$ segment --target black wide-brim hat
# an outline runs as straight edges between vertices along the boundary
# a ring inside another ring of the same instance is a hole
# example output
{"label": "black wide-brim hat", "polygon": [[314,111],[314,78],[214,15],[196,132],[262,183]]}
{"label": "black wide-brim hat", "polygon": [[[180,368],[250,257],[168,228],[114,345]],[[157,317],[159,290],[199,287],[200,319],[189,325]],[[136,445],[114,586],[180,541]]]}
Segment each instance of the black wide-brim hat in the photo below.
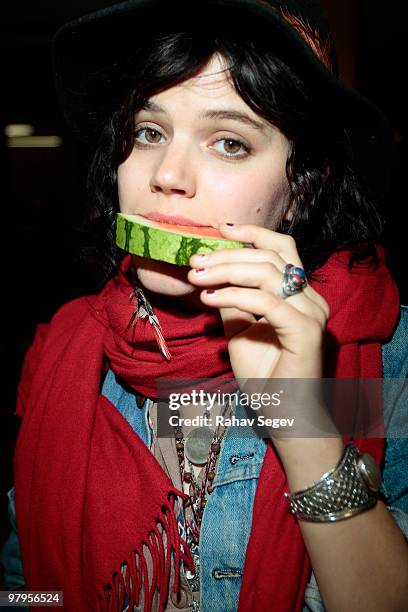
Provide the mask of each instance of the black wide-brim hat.
{"label": "black wide-brim hat", "polygon": [[129,0],[100,10],[65,24],[57,32],[53,41],[53,53],[54,71],[57,94],[67,123],[77,138],[86,142],[96,142],[101,129],[126,93],[121,91],[121,74],[126,63],[143,41],[159,31],[174,32],[194,28],[205,34],[207,27],[230,32],[240,29],[248,36],[263,37],[283,60],[312,88],[324,112],[331,113],[348,132],[356,164],[370,184],[383,192],[385,183],[378,176],[384,173],[385,161],[390,145],[388,122],[378,107],[355,90],[340,81],[337,75],[336,59],[334,49],[330,54],[332,70],[315,49],[329,49],[331,40],[327,22],[319,0]]}

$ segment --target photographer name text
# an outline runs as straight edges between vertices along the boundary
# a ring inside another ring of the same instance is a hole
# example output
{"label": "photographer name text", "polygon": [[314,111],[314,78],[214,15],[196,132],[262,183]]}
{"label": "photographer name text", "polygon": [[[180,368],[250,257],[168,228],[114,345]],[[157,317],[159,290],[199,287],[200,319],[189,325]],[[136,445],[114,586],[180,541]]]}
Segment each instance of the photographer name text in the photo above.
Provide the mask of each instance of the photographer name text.
{"label": "photographer name text", "polygon": [[235,416],[227,417],[220,415],[213,416],[200,415],[190,418],[185,418],[174,414],[169,417],[169,424],[173,427],[216,427],[220,426],[227,427],[233,426],[238,427],[253,427],[254,425],[262,427],[269,427],[275,429],[283,427],[293,427],[295,418],[270,418],[258,414],[256,418],[240,418]]}

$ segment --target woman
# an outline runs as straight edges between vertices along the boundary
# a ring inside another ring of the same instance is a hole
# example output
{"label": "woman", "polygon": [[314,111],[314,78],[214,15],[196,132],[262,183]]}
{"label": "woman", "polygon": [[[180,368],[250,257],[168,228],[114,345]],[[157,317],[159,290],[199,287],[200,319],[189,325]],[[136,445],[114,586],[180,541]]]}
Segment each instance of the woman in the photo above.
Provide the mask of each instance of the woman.
{"label": "woman", "polygon": [[[156,404],[158,379],[307,379],[381,376],[381,342],[391,334],[399,313],[398,293],[388,273],[379,239],[381,221],[350,167],[352,125],[364,124],[378,140],[382,127],[377,109],[336,81],[328,35],[317,3],[231,2],[157,2],[149,1],[119,4],[65,26],[55,37],[55,66],[58,89],[68,121],[76,133],[96,144],[89,177],[92,231],[102,236],[105,276],[102,291],[64,305],[48,325],[40,325],[24,363],[17,412],[23,418],[15,456],[16,517],[26,589],[63,590],[66,610],[175,610],[301,610],[312,569],[326,610],[403,610],[407,597],[408,553],[406,541],[378,493],[378,470],[362,452],[368,452],[379,465],[384,451],[381,437],[354,438],[354,444],[337,432],[329,437],[279,437],[272,428],[266,438],[236,435],[232,427],[216,428],[203,461],[182,426],[169,441],[157,435],[159,412]],[[220,250],[203,257],[194,254],[187,267],[119,253],[114,244],[114,223],[117,211],[163,221],[217,227],[224,237],[241,241],[251,248]],[[312,428],[321,426],[319,406],[311,400],[302,404],[301,416]],[[243,26],[231,28],[231,11],[240,15]],[[242,415],[239,402],[230,409]]]}

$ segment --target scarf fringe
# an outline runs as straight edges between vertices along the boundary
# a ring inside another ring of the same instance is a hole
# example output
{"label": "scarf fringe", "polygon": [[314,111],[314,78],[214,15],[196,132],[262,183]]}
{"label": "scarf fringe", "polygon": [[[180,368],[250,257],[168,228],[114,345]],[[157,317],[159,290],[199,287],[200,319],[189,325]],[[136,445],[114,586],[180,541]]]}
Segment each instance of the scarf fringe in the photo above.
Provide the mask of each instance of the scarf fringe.
{"label": "scarf fringe", "polygon": [[[172,491],[168,495],[169,503],[162,506],[160,515],[156,520],[156,525],[149,531],[147,541],[141,542],[140,546],[133,550],[125,561],[120,564],[120,571],[112,573],[111,583],[104,586],[102,592],[98,594],[98,612],[123,612],[125,604],[125,597],[128,601],[126,610],[133,612],[134,606],[139,606],[143,589],[143,606],[144,612],[151,612],[154,597],[157,590],[160,594],[158,612],[163,612],[167,603],[172,558],[175,554],[174,571],[174,577],[172,591],[178,593],[180,586],[180,560],[184,561],[191,571],[194,571],[194,560],[186,542],[179,533],[175,511],[176,497],[188,497],[180,492]],[[152,561],[152,568],[151,585],[149,586],[148,566],[145,551],[146,546]],[[164,544],[163,536],[166,532],[166,551]],[[163,534],[158,529],[159,524],[163,528]]]}

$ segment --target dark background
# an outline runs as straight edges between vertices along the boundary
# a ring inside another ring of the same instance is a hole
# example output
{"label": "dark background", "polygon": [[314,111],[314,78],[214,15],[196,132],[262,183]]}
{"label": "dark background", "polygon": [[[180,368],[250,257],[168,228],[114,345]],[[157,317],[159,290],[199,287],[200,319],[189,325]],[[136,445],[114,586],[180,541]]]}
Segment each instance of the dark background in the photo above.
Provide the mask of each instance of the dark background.
{"label": "dark background", "polygon": [[[12,456],[18,425],[14,412],[16,388],[24,354],[30,344],[37,323],[48,320],[62,303],[87,291],[88,278],[76,257],[78,242],[76,228],[79,224],[85,173],[83,152],[67,132],[56,102],[52,78],[50,48],[51,36],[61,24],[74,17],[111,4],[110,0],[74,0],[69,4],[52,0],[22,1],[3,5],[0,12],[1,104],[0,116],[3,217],[2,247],[3,287],[1,302],[0,350],[2,359],[3,391],[1,417],[1,456],[2,474],[0,497],[0,546],[8,532],[6,491],[12,486]],[[387,221],[385,240],[391,271],[401,290],[402,302],[408,303],[408,285],[405,279],[403,248],[406,232],[403,220],[405,211],[405,178],[407,163],[407,88],[403,81],[407,73],[405,48],[408,3],[401,0],[324,0],[337,45],[342,79],[376,102],[388,117],[392,129],[394,144],[389,195],[384,210]],[[38,134],[56,134],[62,136],[63,144],[57,148],[19,149],[7,147],[3,127],[11,123],[26,123],[34,125]]]}

